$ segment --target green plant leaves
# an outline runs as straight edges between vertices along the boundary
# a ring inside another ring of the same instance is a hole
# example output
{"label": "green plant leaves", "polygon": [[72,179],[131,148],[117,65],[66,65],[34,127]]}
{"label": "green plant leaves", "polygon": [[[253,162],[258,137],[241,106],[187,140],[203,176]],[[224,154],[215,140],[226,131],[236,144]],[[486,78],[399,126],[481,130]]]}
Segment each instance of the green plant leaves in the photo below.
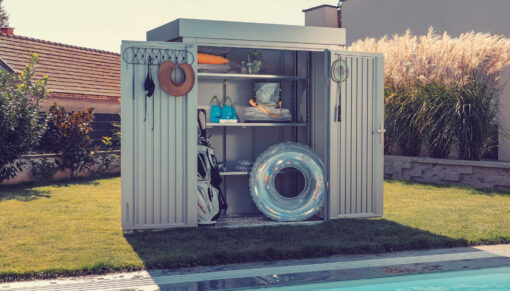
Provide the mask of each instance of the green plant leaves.
{"label": "green plant leaves", "polygon": [[479,80],[474,80],[462,87],[441,85],[437,83],[418,84],[409,88],[396,90],[392,88],[386,88],[386,105],[385,109],[386,117],[387,139],[389,143],[398,146],[402,154],[408,156],[417,156],[420,152],[423,142],[427,145],[429,156],[436,158],[447,158],[456,146],[460,159],[475,160],[480,160],[484,154],[497,145],[498,126],[497,121],[497,96],[496,91]]}
{"label": "green plant leaves", "polygon": [[61,155],[61,157],[57,162],[60,169],[69,169],[73,178],[79,172],[88,169],[94,164],[93,152],[91,151],[92,143],[89,134],[92,130],[92,123],[94,119],[93,108],[89,108],[83,111],[75,111],[69,114],[64,107],[55,103],[49,109],[49,126],[41,142],[43,149],[50,152]]}
{"label": "green plant leaves", "polygon": [[34,67],[38,62],[38,56],[34,54],[30,58],[24,70],[19,74],[4,71],[0,71],[0,114],[0,182],[6,179],[15,177],[22,169],[22,163],[17,160],[20,156],[27,153],[37,145],[41,136],[44,132],[46,126],[45,117],[40,114],[39,107],[39,103],[46,98],[48,94],[48,90],[46,89],[47,77],[37,80],[33,80]]}

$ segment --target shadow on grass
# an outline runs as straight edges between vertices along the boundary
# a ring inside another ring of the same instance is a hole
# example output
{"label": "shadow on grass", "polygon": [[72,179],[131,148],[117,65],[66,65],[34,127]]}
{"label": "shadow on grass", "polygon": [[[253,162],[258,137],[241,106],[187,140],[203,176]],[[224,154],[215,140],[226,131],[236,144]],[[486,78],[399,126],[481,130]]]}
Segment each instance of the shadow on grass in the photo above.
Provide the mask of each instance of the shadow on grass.
{"label": "shadow on grass", "polygon": [[50,191],[46,190],[41,190],[30,188],[23,187],[25,188],[20,188],[16,189],[16,188],[2,190],[0,193],[0,202],[6,200],[10,200],[14,199],[20,201],[26,202],[34,200],[40,198],[50,198]]}
{"label": "shadow on grass", "polygon": [[414,186],[432,186],[436,188],[449,189],[460,189],[467,190],[467,194],[493,196],[495,195],[510,196],[510,191],[502,190],[498,190],[483,188],[475,188],[467,186],[457,185],[451,184],[453,185],[446,184],[430,183],[411,181],[407,180],[393,179],[385,179],[385,182],[390,184],[395,183],[400,183],[405,185]]}
{"label": "shadow on grass", "polygon": [[206,266],[249,262],[326,257],[336,255],[377,253],[452,247],[468,246],[467,240],[449,238],[382,219],[343,219],[310,226],[280,226],[233,229],[214,229],[206,228],[174,230],[155,232],[140,232],[124,236],[149,269]]}
{"label": "shadow on grass", "polygon": [[72,178],[68,178],[57,181],[50,181],[43,184],[40,183],[36,185],[50,185],[56,187],[67,187],[77,185],[88,185],[97,186],[100,184],[98,180],[120,177],[120,173],[115,173],[113,174],[107,174],[99,176],[79,177]]}
{"label": "shadow on grass", "polygon": [[57,188],[66,187],[70,187],[78,185],[88,185],[97,186],[101,184],[96,180],[118,177],[118,173],[113,175],[107,175],[99,177],[84,177],[70,178],[57,181],[31,182],[22,183],[14,185],[1,185],[0,196],[0,201],[15,199],[21,201],[31,201],[40,198],[49,198],[51,191],[49,190],[36,189],[42,187],[49,186]]}

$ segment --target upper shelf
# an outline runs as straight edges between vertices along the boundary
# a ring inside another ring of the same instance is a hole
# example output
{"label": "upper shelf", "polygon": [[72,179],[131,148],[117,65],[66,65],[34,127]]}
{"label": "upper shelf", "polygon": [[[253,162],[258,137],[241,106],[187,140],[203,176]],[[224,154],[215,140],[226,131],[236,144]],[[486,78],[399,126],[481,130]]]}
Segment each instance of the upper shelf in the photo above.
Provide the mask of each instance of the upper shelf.
{"label": "upper shelf", "polygon": [[212,73],[198,72],[198,78],[203,79],[263,79],[286,80],[306,80],[306,77],[297,76],[281,75],[277,75],[255,74],[243,74],[233,73],[235,74],[227,73]]}

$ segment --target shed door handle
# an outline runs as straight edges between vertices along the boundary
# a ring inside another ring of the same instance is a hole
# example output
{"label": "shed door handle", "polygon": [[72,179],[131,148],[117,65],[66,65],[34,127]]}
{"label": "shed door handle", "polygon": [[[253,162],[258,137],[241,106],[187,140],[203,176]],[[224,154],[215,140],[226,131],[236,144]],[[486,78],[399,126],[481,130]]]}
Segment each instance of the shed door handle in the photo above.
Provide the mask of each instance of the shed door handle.
{"label": "shed door handle", "polygon": [[384,135],[386,131],[384,127],[384,122],[381,122],[380,127],[377,131],[377,132],[380,136],[380,143],[383,144],[384,142]]}

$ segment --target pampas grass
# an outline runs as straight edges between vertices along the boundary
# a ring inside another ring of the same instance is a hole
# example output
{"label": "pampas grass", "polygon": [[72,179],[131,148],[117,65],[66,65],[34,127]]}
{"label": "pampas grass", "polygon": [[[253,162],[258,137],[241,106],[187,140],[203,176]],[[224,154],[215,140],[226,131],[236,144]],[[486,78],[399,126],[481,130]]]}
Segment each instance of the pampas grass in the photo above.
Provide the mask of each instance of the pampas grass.
{"label": "pampas grass", "polygon": [[500,89],[499,74],[504,67],[510,65],[510,39],[499,35],[471,32],[462,34],[454,39],[445,32],[442,36],[435,33],[431,26],[426,36],[414,36],[409,30],[403,35],[386,36],[380,39],[368,38],[354,42],[348,50],[383,53],[385,57],[385,79],[386,85],[395,88],[404,88],[412,86],[418,83],[423,84],[434,83],[446,86],[455,85],[461,87],[471,82],[474,75],[483,75],[491,81],[491,87]]}
{"label": "pampas grass", "polygon": [[[385,57],[385,99],[386,125],[388,132],[388,142],[399,147],[402,154],[415,156],[419,153],[422,141],[426,142],[431,156],[442,158],[448,157],[452,146],[456,145],[461,159],[481,159],[483,153],[489,151],[497,137],[497,110],[500,90],[505,86],[505,80],[499,80],[502,69],[510,65],[510,40],[500,35],[470,32],[453,38],[446,33],[438,36],[430,26],[428,33],[422,36],[413,36],[409,30],[403,35],[386,36],[380,39],[367,38],[353,43],[349,50],[383,53]],[[503,133],[508,131],[503,127]]]}

